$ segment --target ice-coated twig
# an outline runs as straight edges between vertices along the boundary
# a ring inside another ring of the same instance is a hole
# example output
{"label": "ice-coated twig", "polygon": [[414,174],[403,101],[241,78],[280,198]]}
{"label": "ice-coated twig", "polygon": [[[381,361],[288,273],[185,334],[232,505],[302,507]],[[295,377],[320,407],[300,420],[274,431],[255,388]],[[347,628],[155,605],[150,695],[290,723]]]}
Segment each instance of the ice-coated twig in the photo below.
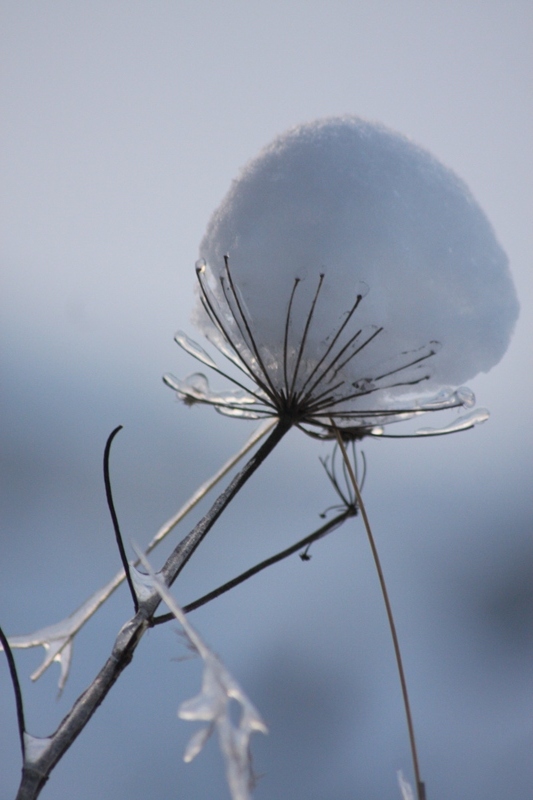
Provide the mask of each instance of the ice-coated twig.
{"label": "ice-coated twig", "polygon": [[149,554],[168,534],[206,495],[253,447],[275,427],[277,420],[273,419],[268,419],[261,424],[248,439],[240,450],[227,461],[222,466],[214,475],[200,486],[174,516],[169,519],[158,531],[145,549],[145,553]]}
{"label": "ice-coated twig", "polygon": [[[79,735],[132,659],[136,648],[147,629],[151,626],[154,615],[161,601],[160,594],[145,584],[143,592],[138,595],[139,608],[135,616],[123,625],[117,636],[110,656],[93,681],[79,697],[51,736],[41,739],[28,735],[26,740],[31,746],[24,759],[21,784],[15,800],[36,800],[54,768]],[[171,586],[185,565],[226,507],[272,451],[291,427],[287,420],[278,420],[269,436],[249,459],[245,465],[233,478],[208,511],[191,531],[173,550],[159,573],[167,586]]]}
{"label": "ice-coated twig", "polygon": [[[185,613],[177,604],[167,588],[153,571],[148,561],[141,551],[135,548],[141,562],[149,574],[154,587],[173,615],[181,625],[191,645],[204,662],[204,669],[201,692],[195,697],[181,704],[177,715],[182,719],[207,723],[205,727],[196,732],[190,740],[184,755],[184,760],[189,763],[201,750],[212,732],[216,729],[221,749],[226,762],[226,772],[232,800],[249,800],[253,783],[253,774],[249,744],[252,733],[257,732],[267,733],[267,728],[258,712],[220,660],[208,647],[198,633],[189,622]],[[240,705],[240,719],[236,726],[232,720],[229,706],[233,700]]]}
{"label": "ice-coated twig", "polygon": [[[30,634],[9,637],[10,646],[15,649],[23,649],[42,646],[46,652],[43,661],[30,677],[32,681],[37,681],[54,661],[60,664],[60,673],[58,685],[60,695],[67,681],[71,662],[74,637],[126,578],[124,570],[120,570],[107,584],[92,595],[75,611],[60,622],[42,628]],[[276,420],[268,419],[259,426],[249,438],[241,449],[225,462],[219,470],[199,487],[188,500],[156,533],[144,551],[149,554],[207,494],[276,424]]]}
{"label": "ice-coated twig", "polygon": [[418,429],[411,434],[386,434],[381,426],[371,430],[369,435],[381,438],[407,438],[430,437],[440,436],[465,431],[485,422],[490,417],[490,412],[485,408],[478,408],[466,414],[459,416],[456,420],[440,428],[427,427]]}

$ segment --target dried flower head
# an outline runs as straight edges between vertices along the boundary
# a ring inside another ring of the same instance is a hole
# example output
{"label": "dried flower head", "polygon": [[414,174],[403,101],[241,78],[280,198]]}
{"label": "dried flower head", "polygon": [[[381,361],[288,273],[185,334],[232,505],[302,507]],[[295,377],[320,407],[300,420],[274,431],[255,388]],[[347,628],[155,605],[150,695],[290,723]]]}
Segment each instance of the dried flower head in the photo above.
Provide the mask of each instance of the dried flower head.
{"label": "dried flower head", "polygon": [[[195,323],[245,378],[229,376],[239,391],[220,394],[211,391],[204,374],[197,374],[183,382],[169,376],[165,380],[188,402],[205,402],[232,416],[259,418],[273,414],[318,435],[330,435],[332,421],[356,439],[390,422],[404,420],[430,411],[474,405],[473,394],[459,384],[496,364],[506,349],[519,308],[505,258],[487,219],[463,183],[425,151],[384,127],[348,117],[323,120],[296,128],[279,137],[245,168],[211,219],[201,246],[197,272],[200,291]],[[179,344],[211,369],[221,372],[205,351],[181,333],[176,337]],[[454,429],[468,427],[487,416],[483,409],[454,424]]]}

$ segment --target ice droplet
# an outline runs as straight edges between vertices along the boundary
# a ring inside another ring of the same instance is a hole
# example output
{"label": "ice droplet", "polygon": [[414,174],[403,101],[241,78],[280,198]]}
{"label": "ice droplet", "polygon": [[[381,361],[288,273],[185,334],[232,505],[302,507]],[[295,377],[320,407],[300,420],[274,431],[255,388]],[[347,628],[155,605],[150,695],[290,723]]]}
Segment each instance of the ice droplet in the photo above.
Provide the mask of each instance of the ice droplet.
{"label": "ice droplet", "polygon": [[184,763],[190,763],[201,751],[212,732],[212,728],[208,726],[200,729],[191,737],[186,747],[183,757]]}
{"label": "ice droplet", "polygon": [[52,739],[48,737],[36,737],[24,731],[23,739],[24,737],[24,742],[25,764],[32,764],[36,763],[44,752],[48,749],[52,742]]}
{"label": "ice droplet", "polygon": [[191,339],[182,331],[178,331],[174,338],[177,344],[184,350],[196,359],[210,368],[217,369],[217,365],[213,360],[201,346]]}
{"label": "ice droplet", "polygon": [[460,386],[456,391],[456,395],[458,399],[465,408],[472,408],[475,404],[476,400],[474,392],[465,386]]}
{"label": "ice droplet", "polygon": [[151,575],[140,572],[130,561],[130,573],[137,597],[140,602],[143,602],[147,600],[158,591],[154,583],[154,579]]}
{"label": "ice droplet", "polygon": [[414,436],[433,436],[457,432],[471,428],[486,421],[490,417],[490,412],[485,408],[479,408],[465,415],[460,416],[453,422],[448,425],[441,428],[433,428],[429,427],[420,429],[415,432]]}
{"label": "ice droplet", "polygon": [[258,399],[240,390],[217,392],[210,389],[207,377],[202,373],[194,373],[188,377],[184,382],[172,375],[165,375],[163,379],[166,384],[177,392],[180,398],[188,402],[202,402],[217,406],[230,406],[254,405]]}

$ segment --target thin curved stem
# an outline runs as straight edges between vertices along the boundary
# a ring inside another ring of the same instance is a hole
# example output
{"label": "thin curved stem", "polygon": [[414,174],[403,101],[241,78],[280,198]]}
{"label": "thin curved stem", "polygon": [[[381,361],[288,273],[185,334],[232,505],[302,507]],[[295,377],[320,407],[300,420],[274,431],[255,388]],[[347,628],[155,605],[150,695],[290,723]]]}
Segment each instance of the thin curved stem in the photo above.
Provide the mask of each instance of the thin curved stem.
{"label": "thin curved stem", "polygon": [[324,280],[324,274],[322,273],[319,277],[319,281],[317,289],[314,296],[301,338],[291,384],[289,395],[293,395],[301,362],[305,348],[309,331],[314,314],[316,305]]}
{"label": "thin curved stem", "polygon": [[24,735],[26,730],[25,723],[22,693],[13,654],[7,638],[2,628],[0,626],[0,640],[3,649],[6,655],[15,697],[16,710],[17,714],[17,721],[20,741],[23,760],[25,756],[25,746]]}
{"label": "thin curved stem", "polygon": [[288,341],[290,325],[290,322],[292,307],[296,290],[300,282],[300,278],[296,277],[294,282],[289,301],[285,324],[283,351],[283,366],[284,378],[285,394],[287,398],[289,395],[289,386],[287,365],[288,351]]}
{"label": "thin curved stem", "polygon": [[136,592],[131,575],[130,568],[126,553],[114,504],[110,475],[109,464],[111,446],[114,439],[123,426],[119,425],[111,432],[106,443],[103,460],[104,481],[108,507],[112,520],[117,545],[126,578],[132,598],[135,613],[138,611],[139,605]]}
{"label": "thin curved stem", "polygon": [[341,433],[332,418],[330,418],[331,424],[334,431],[356,495],[358,508],[360,509],[376,568],[385,605],[395,653],[400,681],[408,729],[418,800],[426,800],[425,786],[421,778],[412,717],[407,686],[399,642],[388,592],[377,549],[370,524],[354,472],[342,439]]}

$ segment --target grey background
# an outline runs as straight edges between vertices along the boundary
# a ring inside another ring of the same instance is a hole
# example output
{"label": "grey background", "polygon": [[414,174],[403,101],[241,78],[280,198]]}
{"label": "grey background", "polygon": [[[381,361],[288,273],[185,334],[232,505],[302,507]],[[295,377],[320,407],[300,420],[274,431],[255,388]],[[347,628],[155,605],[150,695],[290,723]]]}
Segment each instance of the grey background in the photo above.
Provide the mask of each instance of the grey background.
{"label": "grey background", "polygon": [[[167,517],[247,438],[254,425],[178,405],[160,380],[166,370],[182,376],[196,369],[171,341],[178,326],[190,331],[196,251],[207,220],[241,165],[276,134],[296,123],[331,114],[354,113],[383,122],[420,142],[465,179],[490,218],[510,259],[523,310],[510,349],[499,366],[470,384],[493,417],[477,430],[440,440],[368,442],[364,447],[369,465],[365,494],[394,604],[412,697],[422,768],[430,800],[528,798],[533,784],[532,737],[531,342],[533,8],[529,2],[224,2],[20,2],[1,3],[2,72],[2,532],[0,542],[0,620],[8,634],[28,632],[63,618],[116,571],[118,563],[100,477],[104,439],[117,423],[125,426],[114,447],[112,465],[117,507],[126,537],[144,544]],[[193,615],[193,622],[239,680],[269,723],[270,735],[253,740],[256,771],[262,776],[255,797],[317,800],[397,798],[396,769],[412,774],[399,688],[382,602],[359,520],[313,548],[308,564],[295,557]],[[147,634],[132,665],[54,773],[42,798],[226,798],[223,767],[214,742],[189,766],[180,760],[193,725],[176,719],[176,707],[199,689],[200,663],[188,658],[174,625]],[[316,528],[318,513],[335,500],[317,461],[330,450],[296,432],[290,433],[207,540],[174,592],[182,604]],[[51,732],[107,656],[115,633],[130,611],[124,590],[77,636],[71,677],[61,700],[56,700],[57,665],[34,686],[28,681],[43,652],[17,651],[30,731],[41,736]],[[0,667],[0,797],[14,797],[20,771],[14,704],[4,661]]]}

